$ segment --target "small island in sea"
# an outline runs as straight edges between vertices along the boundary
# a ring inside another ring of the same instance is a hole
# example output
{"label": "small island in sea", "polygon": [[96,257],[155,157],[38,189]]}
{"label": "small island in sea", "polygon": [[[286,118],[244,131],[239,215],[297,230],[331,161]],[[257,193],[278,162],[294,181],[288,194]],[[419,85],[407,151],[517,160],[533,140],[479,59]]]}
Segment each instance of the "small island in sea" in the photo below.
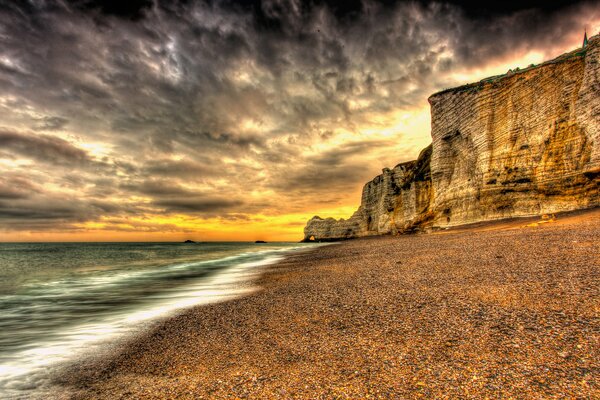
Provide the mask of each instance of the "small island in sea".
{"label": "small island in sea", "polygon": [[8,2],[0,6],[0,310],[0,399],[599,399],[600,319],[600,6],[593,2],[499,2],[482,6],[470,2],[289,0],[225,1],[59,1]]}

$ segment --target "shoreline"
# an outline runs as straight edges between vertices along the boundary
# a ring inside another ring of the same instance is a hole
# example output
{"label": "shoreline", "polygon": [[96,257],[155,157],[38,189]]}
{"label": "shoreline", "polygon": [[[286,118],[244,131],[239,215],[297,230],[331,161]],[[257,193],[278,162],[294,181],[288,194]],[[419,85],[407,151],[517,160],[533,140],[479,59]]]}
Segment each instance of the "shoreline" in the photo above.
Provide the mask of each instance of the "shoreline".
{"label": "shoreline", "polygon": [[522,220],[499,227],[481,226],[429,234],[362,238],[288,255],[283,261],[265,267],[254,284],[259,291],[231,301],[194,307],[161,322],[108,357],[86,360],[70,367],[55,381],[65,389],[55,393],[57,398],[336,398],[492,397],[505,396],[554,396],[593,397],[600,394],[595,378],[600,370],[598,309],[600,261],[596,253],[600,232],[600,208],[558,217],[558,222],[529,226]]}
{"label": "shoreline", "polygon": [[[54,391],[47,386],[63,367],[83,362],[91,355],[101,359],[125,349],[130,341],[156,327],[163,321],[193,307],[226,301],[241,297],[257,290],[254,283],[264,267],[282,260],[285,254],[292,254],[316,246],[286,243],[257,249],[254,245],[224,250],[216,254],[205,247],[198,250],[204,257],[165,260],[156,267],[139,268],[134,271],[115,268],[111,274],[86,275],[65,285],[60,275],[45,283],[35,294],[41,294],[41,301],[33,304],[34,294],[23,300],[15,293],[13,301],[14,311],[6,317],[18,322],[23,303],[37,310],[38,315],[51,319],[56,316],[59,321],[65,309],[53,308],[47,304],[71,305],[83,301],[79,314],[74,315],[70,324],[56,324],[47,328],[44,335],[36,335],[37,325],[35,319],[27,327],[16,326],[15,331],[5,330],[2,342],[5,346],[0,358],[0,399],[43,398]],[[108,298],[114,304],[105,306],[104,301]],[[56,297],[44,297],[48,293],[56,293]],[[21,339],[20,345],[9,345]],[[99,280],[103,280],[101,285],[94,285]],[[139,297],[140,287],[144,294]],[[170,282],[174,282],[171,287],[167,287]]]}

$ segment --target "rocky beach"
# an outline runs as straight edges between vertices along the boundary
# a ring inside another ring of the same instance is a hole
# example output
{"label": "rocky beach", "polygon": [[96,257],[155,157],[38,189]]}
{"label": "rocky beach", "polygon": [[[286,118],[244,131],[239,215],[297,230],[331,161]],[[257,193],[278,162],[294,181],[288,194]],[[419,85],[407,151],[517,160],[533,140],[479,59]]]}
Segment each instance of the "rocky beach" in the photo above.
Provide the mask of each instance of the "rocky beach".
{"label": "rocky beach", "polygon": [[556,219],[529,218],[479,224],[427,234],[365,238],[333,244],[290,257],[268,268],[257,283],[262,289],[246,297],[218,304],[197,307],[167,320],[107,358],[75,364],[57,382],[63,389],[54,393],[63,398],[94,399],[309,398],[598,398],[600,324],[598,304],[600,283],[600,260],[597,243],[600,238],[600,209],[557,215]]}
{"label": "rocky beach", "polygon": [[172,0],[70,0],[0,1],[0,400],[229,399],[600,399],[600,0],[494,2],[387,0],[344,1],[336,0]]}

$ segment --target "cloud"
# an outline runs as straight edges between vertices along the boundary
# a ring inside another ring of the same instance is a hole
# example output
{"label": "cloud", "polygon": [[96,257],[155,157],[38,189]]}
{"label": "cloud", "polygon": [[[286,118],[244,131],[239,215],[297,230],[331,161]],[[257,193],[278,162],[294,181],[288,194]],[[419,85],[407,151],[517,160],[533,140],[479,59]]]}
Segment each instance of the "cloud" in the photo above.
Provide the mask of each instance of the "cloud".
{"label": "cloud", "polygon": [[350,191],[350,187],[364,183],[371,178],[372,170],[365,168],[364,164],[367,157],[374,149],[394,145],[393,141],[377,140],[345,143],[331,150],[308,157],[299,164],[280,175],[273,182],[273,186],[288,193],[293,192],[311,193],[325,192],[334,193],[345,190]]}
{"label": "cloud", "polygon": [[32,129],[37,130],[43,130],[50,131],[59,130],[65,127],[68,123],[68,119],[56,116],[45,116],[38,119],[39,123],[35,125]]}
{"label": "cloud", "polygon": [[138,20],[144,16],[153,3],[151,0],[129,0],[125,2],[117,1],[80,0],[79,0],[69,2],[75,7],[82,10],[100,12],[106,15],[116,16],[127,19]]}
{"label": "cloud", "polygon": [[153,179],[151,180],[146,180],[138,184],[125,184],[121,186],[124,189],[130,191],[138,192],[142,194],[161,197],[162,196],[192,196],[196,194],[194,192],[179,185],[166,180],[157,180]]}
{"label": "cloud", "polygon": [[215,1],[155,1],[107,2],[88,0],[11,2],[0,7],[0,156],[3,179],[0,183],[0,219],[5,229],[26,229],[34,219],[37,226],[70,226],[85,221],[186,213],[233,219],[249,213],[275,215],[306,211],[315,205],[356,206],[359,188],[383,168],[417,156],[419,148],[429,144],[428,124],[416,125],[417,132],[397,127],[398,115],[414,115],[414,110],[427,106],[426,97],[438,90],[466,82],[456,79],[477,70],[505,63],[534,51],[554,57],[579,41],[581,27],[600,28],[600,8],[596,2],[524,2],[515,6],[465,7],[462,2],[320,1],[311,2],[270,0],[245,2]]}
{"label": "cloud", "polygon": [[198,213],[214,213],[218,211],[223,211],[235,207],[241,206],[243,202],[239,200],[221,197],[213,197],[195,196],[197,197],[185,198],[174,198],[158,200],[154,202],[157,206],[164,207],[166,211],[173,212]]}
{"label": "cloud", "polygon": [[155,160],[147,162],[143,167],[144,173],[150,176],[161,176],[176,177],[194,180],[201,178],[218,176],[225,173],[218,165],[218,160],[207,160],[203,163],[186,160],[174,160],[164,159],[162,160]]}
{"label": "cloud", "polygon": [[68,165],[76,165],[91,162],[91,160],[85,151],[73,145],[67,141],[54,136],[29,134],[12,131],[0,128],[0,149],[17,153],[25,157],[31,158],[39,161],[59,165],[67,164]]}
{"label": "cloud", "polygon": [[125,190],[137,192],[150,197],[152,199],[151,204],[159,208],[156,212],[167,213],[201,213],[214,215],[216,211],[223,211],[242,206],[244,202],[232,196],[227,197],[214,193],[193,190],[167,180],[150,179],[137,184],[127,184],[122,186]]}
{"label": "cloud", "polygon": [[0,178],[0,200],[10,200],[23,199],[28,197],[32,194],[36,193],[41,190],[25,178],[17,176],[5,176]]}
{"label": "cloud", "polygon": [[[25,196],[10,198],[0,198],[0,228],[15,230],[22,229],[63,229],[71,227],[75,224],[99,217],[110,208],[102,207],[98,204],[94,205],[72,196],[41,194],[30,196]],[[114,211],[119,207],[115,207],[110,210]]]}

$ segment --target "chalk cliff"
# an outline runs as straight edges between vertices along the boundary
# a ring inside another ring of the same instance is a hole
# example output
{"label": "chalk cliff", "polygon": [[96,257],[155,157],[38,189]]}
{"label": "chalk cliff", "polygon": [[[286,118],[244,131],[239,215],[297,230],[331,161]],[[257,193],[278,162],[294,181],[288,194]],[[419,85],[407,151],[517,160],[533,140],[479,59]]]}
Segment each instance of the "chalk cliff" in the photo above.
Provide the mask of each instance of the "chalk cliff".
{"label": "chalk cliff", "polygon": [[579,49],[539,65],[434,94],[429,99],[431,107],[432,145],[423,150],[417,161],[400,164],[392,169],[387,169],[364,186],[360,206],[349,220],[311,218],[305,229],[305,239],[331,240],[372,235],[400,233],[432,228],[452,226],[487,220],[533,215],[600,206],[600,36],[593,36],[585,49]]}

